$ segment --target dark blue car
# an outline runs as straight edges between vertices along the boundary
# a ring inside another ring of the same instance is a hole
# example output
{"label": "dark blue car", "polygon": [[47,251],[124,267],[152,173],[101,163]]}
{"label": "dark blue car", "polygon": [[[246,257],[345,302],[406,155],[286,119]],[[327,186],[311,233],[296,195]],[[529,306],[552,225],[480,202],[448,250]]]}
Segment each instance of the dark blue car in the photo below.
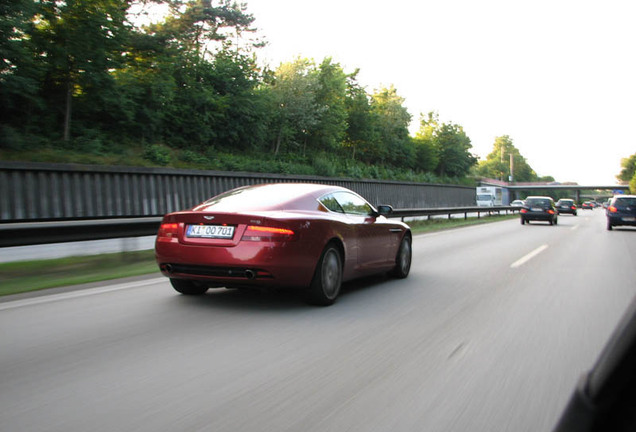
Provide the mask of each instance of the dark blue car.
{"label": "dark blue car", "polygon": [[614,226],[628,225],[629,226],[636,226],[636,195],[619,195],[612,198],[608,207],[606,210],[607,220],[607,230],[612,230]]}
{"label": "dark blue car", "polygon": [[557,209],[553,200],[551,197],[543,196],[532,196],[527,198],[525,204],[520,211],[520,216],[521,224],[523,225],[532,221],[540,221],[547,222],[551,225],[556,225],[558,220],[558,214]]}

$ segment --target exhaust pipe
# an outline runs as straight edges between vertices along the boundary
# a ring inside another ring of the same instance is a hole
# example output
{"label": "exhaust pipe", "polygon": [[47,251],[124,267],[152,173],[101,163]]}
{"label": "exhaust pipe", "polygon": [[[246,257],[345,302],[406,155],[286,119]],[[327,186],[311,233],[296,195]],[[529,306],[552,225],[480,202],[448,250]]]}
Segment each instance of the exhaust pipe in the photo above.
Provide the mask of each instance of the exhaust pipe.
{"label": "exhaust pipe", "polygon": [[256,274],[255,271],[248,269],[246,271],[245,269],[245,274],[246,278],[251,280],[256,278]]}
{"label": "exhaust pipe", "polygon": [[166,272],[171,273],[173,273],[173,266],[170,264],[163,264],[162,266],[161,264],[161,269]]}

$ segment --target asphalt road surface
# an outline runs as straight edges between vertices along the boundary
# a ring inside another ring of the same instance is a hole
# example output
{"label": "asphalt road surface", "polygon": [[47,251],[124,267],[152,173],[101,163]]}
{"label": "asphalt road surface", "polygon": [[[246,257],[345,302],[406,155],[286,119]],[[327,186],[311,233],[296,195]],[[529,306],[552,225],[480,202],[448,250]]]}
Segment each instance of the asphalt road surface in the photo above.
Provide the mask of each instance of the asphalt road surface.
{"label": "asphalt road surface", "polygon": [[581,374],[592,367],[597,356],[636,291],[636,228],[606,230],[602,210],[560,217],[558,226],[537,223],[521,226],[518,219],[415,237],[412,273],[405,281],[379,277],[347,284],[336,305],[324,308],[307,306],[297,294],[212,289],[203,297],[184,297],[173,291],[166,280],[158,278],[18,300],[4,298],[0,304],[0,431],[241,431],[341,431],[551,431]]}

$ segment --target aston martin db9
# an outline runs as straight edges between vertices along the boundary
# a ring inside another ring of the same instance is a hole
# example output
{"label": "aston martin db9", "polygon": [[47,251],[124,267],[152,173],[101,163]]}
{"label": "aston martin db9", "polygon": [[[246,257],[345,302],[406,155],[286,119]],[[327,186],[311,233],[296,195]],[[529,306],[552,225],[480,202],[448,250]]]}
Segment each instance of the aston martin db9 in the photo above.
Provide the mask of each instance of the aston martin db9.
{"label": "aston martin db9", "polygon": [[411,231],[406,223],[386,218],[392,211],[391,206],[380,206],[376,209],[359,195],[343,187],[313,184],[265,184],[237,188],[216,196],[189,210],[167,214],[162,220],[155,243],[156,259],[162,274],[169,278],[174,289],[182,294],[202,295],[210,288],[278,287],[303,289],[310,304],[331,305],[339,295],[342,282],[371,274],[387,272],[398,278],[408,277],[411,264]]}

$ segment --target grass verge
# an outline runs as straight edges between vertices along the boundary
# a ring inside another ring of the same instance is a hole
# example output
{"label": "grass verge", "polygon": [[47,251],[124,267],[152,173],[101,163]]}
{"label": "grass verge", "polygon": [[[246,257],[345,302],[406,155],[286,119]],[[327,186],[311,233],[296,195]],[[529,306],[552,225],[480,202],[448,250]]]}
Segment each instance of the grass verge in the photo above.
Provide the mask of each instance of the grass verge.
{"label": "grass verge", "polygon": [[[0,263],[0,296],[65,286],[116,279],[153,273],[158,272],[153,250],[129,252],[63,258],[46,260]],[[412,229],[413,234],[418,234],[472,225],[495,222],[517,217],[517,215],[493,215],[487,217],[462,219],[458,218],[453,219],[439,218],[428,220],[418,220],[408,222]]]}
{"label": "grass verge", "polygon": [[421,220],[407,221],[407,223],[411,228],[413,234],[419,234],[473,225],[496,222],[505,220],[519,218],[519,214],[509,214],[507,215],[497,215],[483,216],[479,218],[475,217],[470,217],[466,219],[460,218],[446,219],[448,218],[438,218],[427,220]]}
{"label": "grass verge", "polygon": [[57,287],[109,280],[158,272],[158,268],[154,258],[154,250],[126,252],[88,256],[81,256],[46,260],[0,263],[0,296]]}

